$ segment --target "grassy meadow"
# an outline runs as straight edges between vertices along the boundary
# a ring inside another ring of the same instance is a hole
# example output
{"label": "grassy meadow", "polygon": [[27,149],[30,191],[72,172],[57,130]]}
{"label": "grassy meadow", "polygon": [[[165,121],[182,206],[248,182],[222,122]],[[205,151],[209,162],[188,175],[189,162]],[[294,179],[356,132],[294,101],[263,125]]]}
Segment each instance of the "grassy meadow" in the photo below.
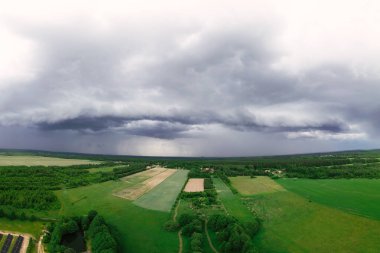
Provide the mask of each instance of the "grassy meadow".
{"label": "grassy meadow", "polygon": [[104,216],[108,223],[118,231],[118,237],[121,248],[121,252],[134,252],[138,253],[155,252],[178,252],[178,239],[176,234],[164,231],[162,227],[169,217],[168,213],[150,210],[136,206],[130,201],[114,196],[113,193],[131,185],[130,183],[121,180],[119,181],[111,181],[99,184],[72,189],[57,191],[56,193],[62,204],[62,208],[59,214],[70,216],[86,214],[90,210],[94,209]]}
{"label": "grassy meadow", "polygon": [[242,195],[252,195],[265,193],[269,193],[283,191],[285,190],[282,186],[278,184],[268,177],[264,176],[258,176],[254,178],[252,178],[248,176],[238,176],[234,177],[229,178],[233,187]]}
{"label": "grassy meadow", "polygon": [[282,179],[277,181],[277,182],[290,191],[294,192],[312,201],[328,206],[336,208],[352,213],[380,220],[380,179],[325,179],[321,180],[303,179]]}
{"label": "grassy meadow", "polygon": [[[262,228],[254,240],[255,243],[261,252],[276,253],[326,252],[349,253],[366,253],[377,252],[380,248],[380,241],[376,239],[380,232],[380,222],[378,221],[355,215],[317,203],[297,194],[284,189],[273,191],[272,188],[281,189],[280,185],[276,187],[277,182],[269,178],[257,177],[252,179],[245,177],[243,181],[239,176],[238,181],[231,177],[234,187],[238,190],[244,190],[240,193],[252,193],[263,187],[261,182],[265,181],[265,185],[270,185],[266,191],[248,196],[242,196],[242,200],[248,208],[262,219]],[[251,182],[247,189],[241,187],[247,184],[247,181]],[[289,185],[293,180],[285,179],[279,181],[281,182],[289,180]],[[242,180],[244,184],[239,184]],[[329,193],[333,194],[332,189]]]}
{"label": "grassy meadow", "polygon": [[312,202],[292,192],[285,191],[269,194],[264,194],[245,199],[248,206],[254,210],[263,221],[263,227],[259,234],[255,239],[256,244],[262,252],[274,253],[287,252],[292,253],[311,252],[362,253],[371,253],[379,252],[380,244],[378,237],[380,233],[380,222],[351,214]]}
{"label": "grassy meadow", "polygon": [[10,231],[22,233],[26,233],[31,235],[35,238],[38,239],[41,233],[42,233],[43,223],[39,221],[33,221],[35,222],[29,221],[12,220],[1,218],[0,219],[0,230],[5,231]]}
{"label": "grassy meadow", "polygon": [[249,221],[252,219],[252,215],[250,211],[243,204],[238,196],[232,193],[230,189],[221,179],[217,178],[213,178],[213,182],[219,198],[226,210],[228,214],[232,215],[238,219],[242,221]]}

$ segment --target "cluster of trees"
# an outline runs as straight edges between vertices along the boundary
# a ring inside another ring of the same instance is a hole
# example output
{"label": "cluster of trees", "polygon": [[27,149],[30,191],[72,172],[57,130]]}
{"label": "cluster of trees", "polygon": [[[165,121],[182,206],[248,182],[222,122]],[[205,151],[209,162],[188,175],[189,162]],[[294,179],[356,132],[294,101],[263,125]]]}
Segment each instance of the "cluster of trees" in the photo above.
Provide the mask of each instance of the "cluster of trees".
{"label": "cluster of trees", "polygon": [[202,170],[202,169],[198,167],[199,168],[191,168],[188,174],[188,178],[211,178],[211,177],[210,173],[203,171]]}
{"label": "cluster of trees", "polygon": [[146,169],[146,167],[150,164],[146,163],[136,163],[132,164],[120,167],[117,167],[113,169],[113,173],[117,179],[118,178],[119,178],[127,176],[135,173],[140,172]]}
{"label": "cluster of trees", "polygon": [[195,253],[199,253],[203,251],[203,247],[204,235],[202,233],[194,232],[191,237],[191,243],[190,241],[191,250]]}
{"label": "cluster of trees", "polygon": [[88,232],[88,236],[91,242],[91,249],[93,253],[116,253],[117,251],[117,244],[115,239],[110,232],[110,230],[105,221],[103,217],[99,215],[96,215],[93,219],[89,226]]}
{"label": "cluster of trees", "polygon": [[216,204],[217,200],[217,194],[215,189],[214,188],[212,189],[207,189],[206,188],[204,192],[184,192],[181,194],[181,198],[184,199],[190,200],[193,207],[196,208],[201,208],[210,205]]}
{"label": "cluster of trees", "polygon": [[19,208],[41,210],[45,210],[52,209],[59,206],[59,204],[56,195],[51,191],[43,189],[39,189],[35,190],[0,190],[0,205],[13,206],[11,207]]}
{"label": "cluster of trees", "polygon": [[12,220],[17,220],[15,219],[22,220],[26,220],[33,221],[37,220],[37,217],[33,215],[27,215],[23,212],[16,212],[13,210],[5,210],[1,208],[0,209],[0,218],[6,218]]}
{"label": "cluster of trees", "polygon": [[178,219],[178,226],[182,228],[182,234],[187,237],[190,237],[190,246],[193,253],[201,253],[203,250],[203,246],[204,236],[202,232],[203,232],[203,226],[204,222],[201,218],[196,215],[187,213],[183,213],[185,214],[180,215]]}
{"label": "cluster of trees", "polygon": [[225,253],[252,253],[257,252],[252,242],[252,238],[255,236],[259,229],[260,225],[258,219],[251,221],[253,222],[240,223],[234,217],[218,214],[211,216],[209,220],[208,225],[212,230],[216,232],[218,241],[221,243],[221,251]]}
{"label": "cluster of trees", "polygon": [[69,248],[62,244],[62,237],[66,235],[76,233],[79,231],[85,234],[86,238],[91,241],[91,251],[95,253],[117,253],[117,244],[107,225],[102,216],[98,215],[96,211],[90,211],[87,216],[79,217],[63,217],[58,222],[49,224],[46,235],[44,237],[43,242],[47,244],[50,253],[66,253],[75,252],[73,249]]}
{"label": "cluster of trees", "polygon": [[179,227],[182,228],[182,234],[185,236],[191,236],[194,232],[200,233],[202,232],[203,222],[197,215],[188,213],[184,213],[179,216],[178,221]]}
{"label": "cluster of trees", "polygon": [[356,165],[333,166],[327,167],[313,167],[295,168],[291,168],[286,171],[286,176],[289,177],[308,178],[315,179],[338,178],[380,178],[380,164],[358,164]]}
{"label": "cluster of trees", "polygon": [[378,158],[340,158],[328,157],[321,159],[317,157],[310,156],[308,159],[285,159],[278,161],[275,159],[272,161],[268,161],[259,163],[257,162],[250,165],[238,166],[229,166],[228,165],[214,167],[217,175],[234,191],[229,182],[228,177],[235,176],[257,176],[262,175],[273,176],[272,171],[281,171],[281,174],[287,177],[310,178],[320,179],[327,178],[380,178],[380,166]]}

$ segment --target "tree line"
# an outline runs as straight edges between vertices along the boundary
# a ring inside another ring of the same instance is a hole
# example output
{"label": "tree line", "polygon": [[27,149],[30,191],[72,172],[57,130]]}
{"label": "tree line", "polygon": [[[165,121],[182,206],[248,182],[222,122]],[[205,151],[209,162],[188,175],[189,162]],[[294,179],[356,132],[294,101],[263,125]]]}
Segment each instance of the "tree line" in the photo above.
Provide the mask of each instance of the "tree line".
{"label": "tree line", "polygon": [[66,253],[75,252],[75,250],[62,244],[62,239],[65,235],[72,234],[79,232],[84,233],[86,239],[90,241],[91,245],[91,251],[94,253],[116,253],[118,248],[117,242],[110,230],[103,217],[95,211],[90,211],[86,216],[78,217],[63,217],[58,222],[50,223],[47,227],[47,232],[44,237],[43,241],[47,246],[50,253]]}

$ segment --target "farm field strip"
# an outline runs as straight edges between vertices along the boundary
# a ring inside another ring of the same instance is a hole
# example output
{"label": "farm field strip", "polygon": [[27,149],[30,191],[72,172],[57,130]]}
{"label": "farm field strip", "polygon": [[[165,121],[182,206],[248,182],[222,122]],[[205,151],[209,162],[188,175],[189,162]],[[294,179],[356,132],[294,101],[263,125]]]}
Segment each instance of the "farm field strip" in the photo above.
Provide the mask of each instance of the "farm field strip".
{"label": "farm field strip", "polygon": [[193,178],[189,179],[184,189],[184,192],[203,192],[204,190],[204,179],[202,178]]}
{"label": "farm field strip", "polygon": [[281,191],[285,191],[285,189],[280,185],[270,178],[266,176],[258,176],[254,178],[252,178],[248,176],[238,176],[236,177],[231,177],[229,178],[233,187],[242,195],[246,195],[246,196],[258,194],[269,193]]}
{"label": "farm field strip", "polygon": [[138,198],[144,194],[148,192],[164,181],[166,179],[176,172],[178,170],[172,169],[166,169],[161,172],[149,178],[142,182],[127,188],[119,192],[115,193],[115,197],[116,196],[130,200],[134,200]]}
{"label": "farm field strip", "polygon": [[186,181],[188,172],[187,170],[177,170],[177,171],[157,186],[133,202],[136,205],[145,208],[160,211],[166,212],[170,212],[171,209],[179,193],[181,192],[182,188]]}
{"label": "farm field strip", "polygon": [[305,198],[327,206],[335,208],[358,215],[375,219],[380,220],[380,179],[319,179],[321,180],[313,179],[281,179],[276,181],[287,189]]}
{"label": "farm field strip", "polygon": [[230,214],[238,219],[242,221],[248,221],[252,220],[253,216],[237,195],[233,194],[229,187],[219,178],[213,178],[213,182],[219,198],[220,199],[228,214]]}
{"label": "farm field strip", "polygon": [[0,155],[0,166],[69,166],[73,165],[94,164],[98,164],[101,162],[95,161],[76,159],[68,159],[52,157],[36,156],[14,156]]}
{"label": "farm field strip", "polygon": [[266,194],[262,194],[243,198],[246,205],[257,214],[262,221],[262,229],[253,241],[258,247],[261,252],[284,253],[302,253],[325,252],[348,253],[377,253],[380,248],[380,242],[377,238],[380,233],[380,222],[351,214],[310,201],[294,193],[287,191],[283,191]]}
{"label": "farm field strip", "polygon": [[134,183],[138,183],[150,178],[159,174],[167,170],[167,168],[159,167],[157,167],[150,169],[127,176],[121,179],[127,182]]}

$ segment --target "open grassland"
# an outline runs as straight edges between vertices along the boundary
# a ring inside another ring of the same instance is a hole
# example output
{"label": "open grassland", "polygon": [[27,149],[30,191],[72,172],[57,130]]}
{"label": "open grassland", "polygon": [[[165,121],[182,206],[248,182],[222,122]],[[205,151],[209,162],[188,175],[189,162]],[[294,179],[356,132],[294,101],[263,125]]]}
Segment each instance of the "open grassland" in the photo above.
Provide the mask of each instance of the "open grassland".
{"label": "open grassland", "polygon": [[184,189],[184,192],[203,192],[204,190],[204,179],[202,178],[193,178],[189,179]]}
{"label": "open grassland", "polygon": [[258,195],[249,198],[245,198],[246,203],[254,210],[263,221],[263,228],[255,239],[255,243],[262,252],[277,253],[333,252],[340,253],[371,253],[379,252],[380,244],[378,237],[380,233],[380,222],[351,214],[312,202],[296,194],[286,191],[267,194]]}
{"label": "open grassland", "polygon": [[124,166],[126,165],[118,165],[116,166],[106,166],[94,168],[87,169],[90,173],[107,172],[112,172],[114,168],[126,167]]}
{"label": "open grassland", "polygon": [[30,221],[10,220],[8,219],[0,218],[0,231],[9,231],[28,234],[32,235],[34,238],[38,238],[42,231],[43,225],[43,223],[39,221],[32,222]]}
{"label": "open grassland", "polygon": [[177,170],[174,174],[169,177],[157,186],[133,202],[135,204],[139,206],[144,208],[166,212],[170,211],[176,199],[187,179],[188,170]]}
{"label": "open grassland", "polygon": [[282,179],[277,181],[290,191],[294,192],[306,198],[316,202],[352,213],[380,220],[380,179],[325,179],[321,180],[303,179]]}
{"label": "open grassland", "polygon": [[[116,193],[115,192],[115,196],[116,196],[130,200],[134,200],[138,198],[144,194],[148,192],[161,183],[166,179],[176,172],[178,170],[172,169],[163,169],[158,173],[153,173],[148,170],[141,173],[147,173],[143,176],[141,175],[137,177],[132,178],[129,182],[133,183],[135,182],[136,184],[123,190]],[[142,180],[145,175],[153,175],[153,176],[141,182],[139,181]]]}
{"label": "open grassland", "polygon": [[168,213],[161,212],[145,209],[137,206],[128,200],[116,197],[112,194],[131,185],[132,184],[121,180],[119,181],[111,181],[99,184],[72,189],[57,191],[56,193],[62,203],[62,207],[60,214],[69,216],[82,215],[93,209],[102,214],[111,226],[116,228],[119,234],[117,235],[119,243],[121,246],[121,252],[132,252],[136,253],[157,252],[178,252],[178,241],[177,234],[164,231],[162,227],[169,217]]}
{"label": "open grassland", "polygon": [[219,198],[226,210],[228,214],[230,214],[238,219],[242,221],[250,221],[253,217],[251,213],[247,208],[242,202],[238,196],[232,193],[230,189],[221,179],[217,178],[213,178],[213,182]]}
{"label": "open grassland", "polygon": [[33,156],[28,156],[18,155],[12,156],[4,155],[0,155],[0,166],[66,166],[86,164],[98,164],[101,162],[87,160],[75,159],[66,159],[53,157]]}
{"label": "open grassland", "polygon": [[265,176],[258,176],[254,178],[252,178],[248,176],[239,176],[235,177],[231,177],[229,178],[233,187],[241,194],[244,195],[251,195],[276,192],[285,190],[283,187],[270,178]]}

